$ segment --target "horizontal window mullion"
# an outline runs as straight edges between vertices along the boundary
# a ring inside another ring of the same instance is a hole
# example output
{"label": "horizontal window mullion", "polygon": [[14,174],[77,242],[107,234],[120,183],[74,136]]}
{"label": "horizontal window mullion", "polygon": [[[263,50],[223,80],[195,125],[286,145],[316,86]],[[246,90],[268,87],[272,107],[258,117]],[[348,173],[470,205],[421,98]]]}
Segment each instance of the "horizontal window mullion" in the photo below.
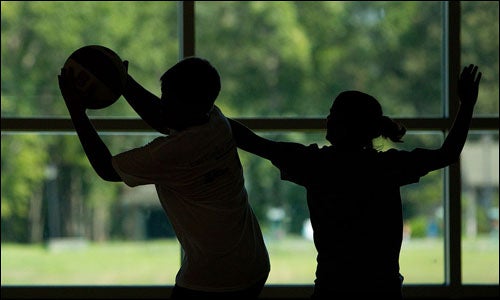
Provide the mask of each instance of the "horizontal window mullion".
{"label": "horizontal window mullion", "polygon": [[[234,118],[254,130],[263,130],[267,131],[274,130],[323,130],[325,126],[325,118]],[[73,131],[74,129],[71,119],[67,118],[1,118],[1,130],[4,131]],[[137,118],[91,118],[91,120],[97,130],[101,130],[121,132],[149,132],[155,131],[142,120]],[[410,118],[395,118],[395,120],[400,122],[406,126],[408,130],[446,130],[450,128],[453,120],[444,118],[422,118],[418,119]],[[471,130],[493,130],[498,129],[499,118],[477,118],[472,120]]]}

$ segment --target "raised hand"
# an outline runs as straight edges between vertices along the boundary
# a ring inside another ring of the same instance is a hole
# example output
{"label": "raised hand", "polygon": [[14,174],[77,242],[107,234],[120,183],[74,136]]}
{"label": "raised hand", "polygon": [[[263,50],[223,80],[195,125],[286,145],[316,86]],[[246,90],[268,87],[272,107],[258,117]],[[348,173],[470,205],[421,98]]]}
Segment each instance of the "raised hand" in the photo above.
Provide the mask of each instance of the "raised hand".
{"label": "raised hand", "polygon": [[478,72],[478,66],[471,64],[469,66],[465,67],[460,75],[458,85],[458,95],[462,104],[474,106],[477,101],[479,88],[479,84],[482,76],[482,72]]}

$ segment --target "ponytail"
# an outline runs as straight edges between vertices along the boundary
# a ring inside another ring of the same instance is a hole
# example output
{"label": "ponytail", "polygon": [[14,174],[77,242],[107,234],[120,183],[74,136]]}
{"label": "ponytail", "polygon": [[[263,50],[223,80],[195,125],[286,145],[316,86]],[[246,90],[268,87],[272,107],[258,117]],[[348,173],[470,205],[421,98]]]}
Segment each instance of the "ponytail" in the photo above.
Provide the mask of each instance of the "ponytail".
{"label": "ponytail", "polygon": [[401,138],[405,135],[406,131],[406,128],[401,124],[393,120],[386,116],[382,116],[380,120],[380,135],[385,138],[387,138],[394,142],[400,143],[402,142]]}

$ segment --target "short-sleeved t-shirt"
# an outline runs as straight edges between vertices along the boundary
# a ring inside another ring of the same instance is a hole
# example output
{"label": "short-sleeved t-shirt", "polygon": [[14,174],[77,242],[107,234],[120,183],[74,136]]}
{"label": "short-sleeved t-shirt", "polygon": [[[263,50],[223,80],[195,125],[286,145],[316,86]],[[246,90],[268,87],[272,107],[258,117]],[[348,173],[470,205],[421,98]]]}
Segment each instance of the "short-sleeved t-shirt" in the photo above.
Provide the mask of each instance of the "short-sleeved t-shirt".
{"label": "short-sleeved t-shirt", "polygon": [[228,121],[217,107],[214,108],[207,123],[180,131],[167,136],[158,137],[145,146],[121,153],[113,157],[113,166],[126,184],[130,186],[155,184],[160,201],[170,220],[185,254],[179,271],[176,278],[176,284],[186,288],[208,291],[229,291],[245,288],[267,276],[270,270],[268,254],[263,239],[259,224],[248,201],[241,164]]}
{"label": "short-sleeved t-shirt", "polygon": [[305,145],[284,142],[278,144],[276,154],[272,162],[280,170],[281,178],[305,186],[307,193],[307,199],[316,248],[318,252],[316,282],[337,283],[341,285],[355,282],[358,273],[371,275],[381,279],[393,277],[399,272],[399,255],[402,239],[402,206],[400,194],[400,187],[407,184],[415,183],[428,172],[420,162],[429,152],[423,149],[416,149],[412,151],[404,151],[393,149],[383,152],[373,150],[341,151],[332,146],[325,146],[320,148],[317,144]]}

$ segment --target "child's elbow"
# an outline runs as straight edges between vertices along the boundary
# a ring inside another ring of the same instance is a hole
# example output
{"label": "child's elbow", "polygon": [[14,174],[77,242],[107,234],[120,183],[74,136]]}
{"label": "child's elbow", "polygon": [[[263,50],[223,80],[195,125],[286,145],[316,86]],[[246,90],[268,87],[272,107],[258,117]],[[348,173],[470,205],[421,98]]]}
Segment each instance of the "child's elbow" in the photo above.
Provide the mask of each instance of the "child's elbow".
{"label": "child's elbow", "polygon": [[105,181],[112,182],[119,182],[123,181],[121,177],[115,172],[104,172],[100,171],[102,172],[98,172],[99,177]]}
{"label": "child's elbow", "polygon": [[461,152],[456,149],[441,149],[441,159],[442,163],[444,166],[448,166],[456,163],[460,160],[460,156]]}

